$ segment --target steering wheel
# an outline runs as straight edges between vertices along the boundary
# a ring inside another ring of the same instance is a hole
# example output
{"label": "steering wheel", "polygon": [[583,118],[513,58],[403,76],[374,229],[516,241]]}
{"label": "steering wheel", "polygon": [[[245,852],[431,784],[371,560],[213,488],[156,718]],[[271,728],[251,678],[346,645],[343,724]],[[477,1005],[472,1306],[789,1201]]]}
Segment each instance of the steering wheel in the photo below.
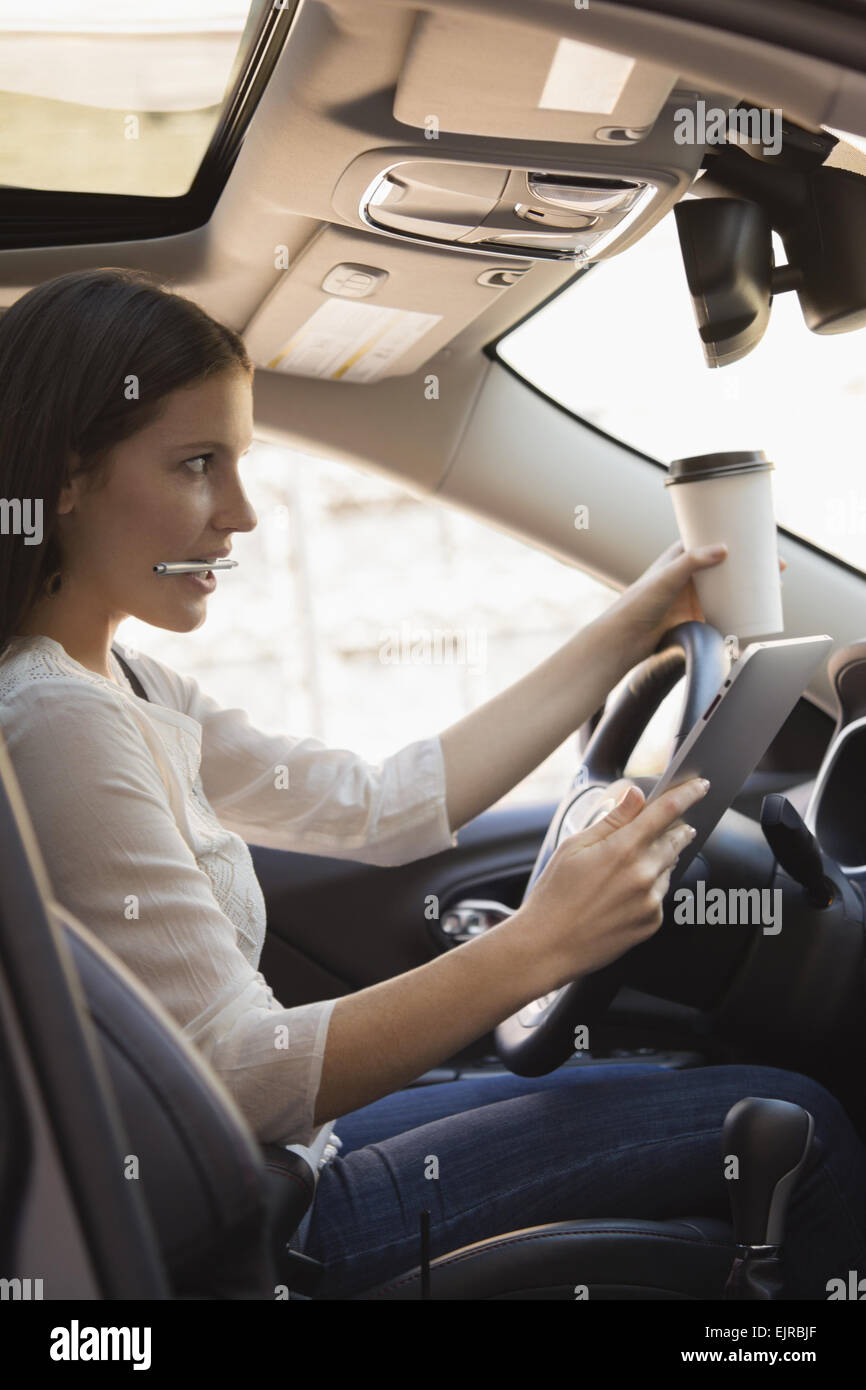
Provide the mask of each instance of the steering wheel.
{"label": "steering wheel", "polygon": [[[605,712],[586,749],[583,762],[551,822],[526,886],[524,902],[560,841],[584,829],[613,809],[609,785],[622,779],[629,756],[659,705],[685,672],[685,693],[672,756],[677,752],[693,726],[711,704],[728,673],[729,657],[722,634],[706,623],[689,621],[667,630],[654,652],[631,672],[615,702]],[[529,1004],[496,1027],[494,1038],[499,1056],[512,1072],[533,1077],[550,1072],[575,1051],[575,1028],[600,1018],[619,988],[630,952],[620,958]]]}

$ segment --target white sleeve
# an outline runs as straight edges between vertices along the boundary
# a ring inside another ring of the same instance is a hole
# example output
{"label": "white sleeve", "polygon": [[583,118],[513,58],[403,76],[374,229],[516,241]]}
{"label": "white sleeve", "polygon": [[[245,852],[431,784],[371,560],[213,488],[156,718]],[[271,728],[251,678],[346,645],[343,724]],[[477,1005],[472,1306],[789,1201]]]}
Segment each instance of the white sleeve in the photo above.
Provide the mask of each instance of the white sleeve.
{"label": "white sleeve", "polygon": [[308,1145],[315,1132],[314,1117],[328,1025],[336,999],[285,1009],[239,949],[234,925],[218,906],[208,877],[198,866],[172,815],[168,792],[141,729],[125,708],[125,697],[72,677],[24,686],[6,702],[3,735],[33,825],[55,898],[101,939],[156,996],[214,1068],[260,1141]]}
{"label": "white sleeve", "polygon": [[250,843],[272,848],[355,860],[372,865],[395,866],[423,858],[458,845],[447,815],[444,759],[438,735],[413,742],[374,766],[347,749],[328,747],[317,738],[270,735],[254,728],[242,708],[223,709],[189,677],[181,677],[185,692],[184,711],[202,725],[201,777],[204,793],[221,823]]}

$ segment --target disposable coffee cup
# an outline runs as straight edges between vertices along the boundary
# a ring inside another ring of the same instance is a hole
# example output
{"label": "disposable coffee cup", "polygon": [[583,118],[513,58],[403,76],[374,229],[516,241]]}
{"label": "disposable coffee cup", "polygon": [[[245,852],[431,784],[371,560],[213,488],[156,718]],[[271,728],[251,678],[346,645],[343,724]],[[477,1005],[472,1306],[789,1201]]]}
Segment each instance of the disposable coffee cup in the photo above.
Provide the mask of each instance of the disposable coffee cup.
{"label": "disposable coffee cup", "polygon": [[761,450],[712,453],[673,460],[666,479],[683,545],[688,551],[723,542],[728,550],[725,560],[692,576],[706,621],[724,635],[744,638],[782,633],[784,629],[776,527],[773,504],[771,476],[774,466]]}

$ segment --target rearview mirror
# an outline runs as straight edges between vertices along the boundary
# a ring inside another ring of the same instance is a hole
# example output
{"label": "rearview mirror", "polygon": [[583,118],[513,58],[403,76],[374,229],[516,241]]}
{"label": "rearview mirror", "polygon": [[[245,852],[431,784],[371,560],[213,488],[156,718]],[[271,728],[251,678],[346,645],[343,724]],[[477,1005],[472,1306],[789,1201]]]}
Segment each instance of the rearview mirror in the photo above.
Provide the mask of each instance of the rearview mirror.
{"label": "rearview mirror", "polygon": [[706,362],[709,367],[721,367],[742,358],[760,342],[769,321],[773,284],[772,228],[765,210],[756,204],[728,197],[682,201],[674,209],[686,277]]}
{"label": "rearview mirror", "polygon": [[[767,175],[764,165],[756,175],[753,161],[747,159],[727,171],[727,181],[748,186],[757,202],[736,197],[699,197],[678,203],[674,210],[689,290],[707,365],[718,368],[742,358],[760,342],[768,324],[773,295],[795,289],[807,327],[818,335],[850,332],[866,326],[866,260],[862,252],[866,215],[866,177],[831,166]],[[776,267],[772,247],[773,229],[780,234],[789,264]]]}

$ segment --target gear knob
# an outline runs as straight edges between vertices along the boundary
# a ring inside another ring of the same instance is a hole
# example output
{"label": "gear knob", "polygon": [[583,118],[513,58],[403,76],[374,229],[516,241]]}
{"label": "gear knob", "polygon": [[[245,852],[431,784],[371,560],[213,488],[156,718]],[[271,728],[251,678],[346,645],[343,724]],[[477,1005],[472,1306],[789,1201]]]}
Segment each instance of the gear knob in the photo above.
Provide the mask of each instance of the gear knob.
{"label": "gear knob", "polygon": [[732,1155],[738,1159],[737,1176],[730,1176],[729,1192],[735,1236],[738,1245],[746,1247],[779,1247],[782,1243],[788,1202],[809,1155],[815,1127],[812,1115],[801,1106],[777,1099],[748,1097],[736,1103],[728,1112],[722,1129],[722,1149],[726,1170]]}

